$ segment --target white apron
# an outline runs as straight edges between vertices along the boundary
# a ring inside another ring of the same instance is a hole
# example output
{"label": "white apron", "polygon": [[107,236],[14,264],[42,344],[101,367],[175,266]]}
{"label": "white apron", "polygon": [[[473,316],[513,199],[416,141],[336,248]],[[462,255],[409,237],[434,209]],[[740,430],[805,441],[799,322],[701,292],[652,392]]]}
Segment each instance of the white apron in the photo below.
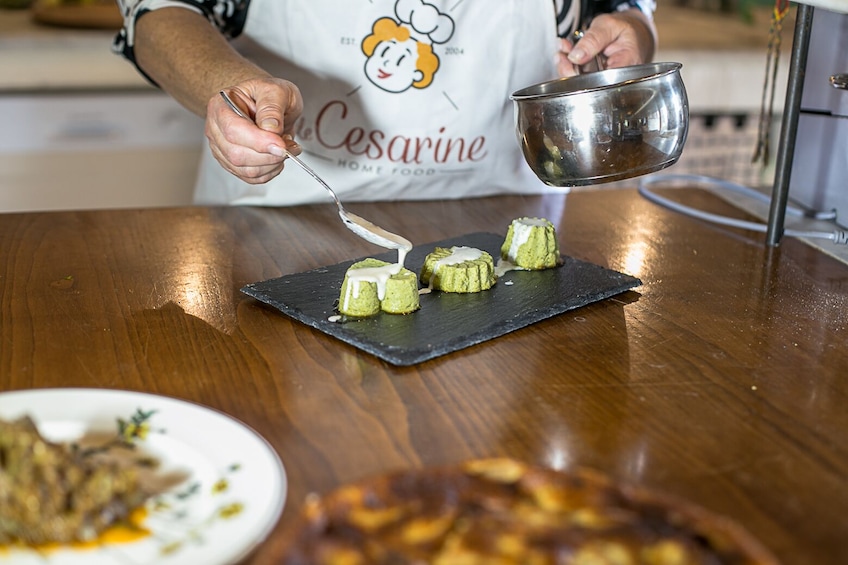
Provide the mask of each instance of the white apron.
{"label": "white apron", "polygon": [[[335,189],[343,201],[458,198],[500,193],[536,193],[548,190],[524,162],[514,131],[514,115],[510,93],[523,87],[556,77],[557,34],[552,0],[499,0],[495,3],[479,0],[253,0],[239,48],[274,75],[293,81],[302,91],[305,110],[294,135],[303,148],[302,158]],[[194,197],[198,204],[291,205],[329,201],[324,189],[292,162],[271,182],[258,186],[246,184],[221,168],[206,148]]]}

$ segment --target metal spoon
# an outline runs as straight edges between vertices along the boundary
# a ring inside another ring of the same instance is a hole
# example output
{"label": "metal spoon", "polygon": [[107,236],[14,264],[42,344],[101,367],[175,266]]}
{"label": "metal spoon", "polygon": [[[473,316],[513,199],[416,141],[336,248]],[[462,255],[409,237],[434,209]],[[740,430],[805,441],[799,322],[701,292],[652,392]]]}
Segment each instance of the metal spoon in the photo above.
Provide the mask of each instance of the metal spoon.
{"label": "metal spoon", "polygon": [[[346,211],[333,189],[316,173],[298,157],[283,148],[288,157],[301,167],[308,174],[325,188],[333,199],[339,210],[339,215],[346,227],[360,237],[374,244],[390,249],[399,249],[399,263],[403,265],[403,260],[407,252],[413,248],[412,243],[407,239],[386,230],[353,213]],[[220,94],[232,110],[240,117],[251,120],[233,101],[223,89]]]}

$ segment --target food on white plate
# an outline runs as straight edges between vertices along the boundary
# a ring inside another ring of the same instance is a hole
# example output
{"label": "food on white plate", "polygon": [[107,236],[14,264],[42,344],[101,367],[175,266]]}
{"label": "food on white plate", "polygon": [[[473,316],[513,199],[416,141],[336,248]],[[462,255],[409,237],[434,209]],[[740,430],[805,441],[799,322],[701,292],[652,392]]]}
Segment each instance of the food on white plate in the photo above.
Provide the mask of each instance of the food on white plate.
{"label": "food on white plate", "polygon": [[496,284],[493,257],[487,252],[476,248],[464,246],[456,246],[449,248],[437,247],[426,256],[420,275],[421,283],[431,289],[454,293],[475,293],[490,289]]}
{"label": "food on white plate", "polygon": [[347,270],[341,287],[338,310],[342,314],[355,317],[373,316],[382,311],[393,314],[405,314],[413,312],[420,307],[418,283],[415,273],[403,267],[398,263],[390,263],[373,258],[368,258],[351,265]]}
{"label": "food on white plate", "polygon": [[692,504],[632,486],[619,485],[598,472],[583,469],[565,473],[511,459],[476,459],[453,466],[400,471],[343,486],[323,496],[310,495],[286,535],[283,565],[367,564],[371,565],[427,563],[432,565],[469,564],[671,565],[777,565],[777,560],[749,533],[734,522]]}
{"label": "food on white plate", "polygon": [[140,467],[156,463],[144,458],[134,459],[131,463],[107,457],[106,452],[118,442],[130,451],[132,444],[128,439],[118,439],[106,446],[93,447],[71,446],[53,443],[42,437],[32,419],[23,417],[14,421],[0,421],[0,545],[21,544],[31,546],[93,541],[107,529],[118,524],[130,524],[132,514],[142,507],[151,494],[142,487]]}
{"label": "food on white plate", "polygon": [[519,269],[538,270],[556,267],[562,263],[555,226],[546,218],[523,217],[512,220],[501,248],[501,258]]}

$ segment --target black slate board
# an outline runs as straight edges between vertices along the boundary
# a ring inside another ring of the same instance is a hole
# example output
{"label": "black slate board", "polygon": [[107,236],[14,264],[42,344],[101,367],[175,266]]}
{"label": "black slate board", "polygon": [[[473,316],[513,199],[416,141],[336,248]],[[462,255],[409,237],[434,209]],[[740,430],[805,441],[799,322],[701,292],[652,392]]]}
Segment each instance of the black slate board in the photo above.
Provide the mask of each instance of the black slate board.
{"label": "black slate board", "polygon": [[[336,323],[328,320],[334,316],[345,272],[357,259],[322,268],[250,284],[242,288],[242,292],[274,307],[287,315],[394,365],[409,366],[495,338],[542,320],[618,294],[642,284],[637,278],[569,257],[563,257],[563,266],[540,271],[509,271],[489,290],[471,295],[434,292],[420,296],[421,308],[414,313],[405,315],[380,314],[367,318],[347,318]],[[404,263],[418,273],[426,255],[436,247],[467,246],[487,250],[497,261],[504,236],[490,233],[475,233],[414,247]],[[390,262],[397,261],[397,252],[391,251],[372,256]]]}

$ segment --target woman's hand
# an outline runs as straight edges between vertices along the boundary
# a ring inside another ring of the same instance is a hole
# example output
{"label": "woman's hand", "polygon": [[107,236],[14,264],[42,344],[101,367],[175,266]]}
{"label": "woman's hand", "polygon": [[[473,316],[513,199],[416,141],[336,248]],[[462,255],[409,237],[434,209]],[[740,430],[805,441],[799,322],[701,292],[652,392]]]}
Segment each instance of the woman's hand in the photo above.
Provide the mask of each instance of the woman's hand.
{"label": "woman's hand", "polygon": [[232,100],[252,120],[246,120],[235,113],[217,93],[207,103],[205,132],[213,155],[223,168],[247,183],[254,184],[263,184],[280,174],[284,167],[285,150],[299,156],[301,148],[293,139],[295,123],[302,113],[303,103],[299,89],[292,82],[271,77],[251,79],[225,89]]}
{"label": "woman's hand", "polygon": [[656,30],[652,20],[638,9],[630,9],[625,11],[601,14],[594,17],[589,27],[576,45],[567,39],[562,39],[558,59],[559,76],[566,77],[578,74],[574,66],[582,66],[594,60],[597,55],[602,55],[605,68],[614,68],[650,62],[653,58],[656,42]]}

